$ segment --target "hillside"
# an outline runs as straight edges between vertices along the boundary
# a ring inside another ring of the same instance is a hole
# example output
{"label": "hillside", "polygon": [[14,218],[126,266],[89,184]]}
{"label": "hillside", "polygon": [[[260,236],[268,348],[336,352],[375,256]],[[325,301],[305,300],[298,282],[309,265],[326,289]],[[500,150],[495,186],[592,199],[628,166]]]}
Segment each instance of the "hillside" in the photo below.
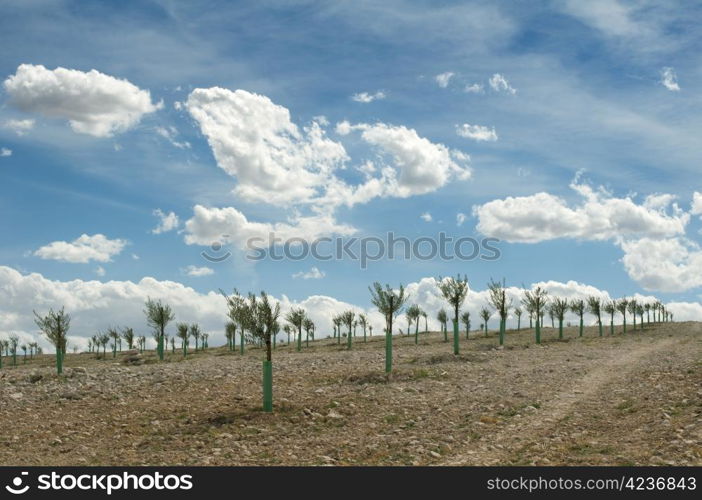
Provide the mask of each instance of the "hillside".
{"label": "hillside", "polygon": [[12,368],[5,357],[0,375],[0,465],[174,465],[178,464],[223,465],[581,464],[702,465],[702,322],[662,324],[645,330],[598,338],[595,327],[586,328],[584,338],[577,338],[577,328],[566,328],[566,339],[558,342],[554,329],[546,328],[542,346],[533,344],[533,330],[508,332],[505,349],[497,349],[494,332],[486,339],[478,332],[462,333],[460,356],[455,357],[440,333],[421,334],[417,347],[413,338],[395,338],[395,372],[389,381],[383,376],[383,340],[377,336],[365,343],[356,337],[351,353],[331,339],[314,341],[300,353],[282,344],[274,352],[274,414],[261,412],[261,349],[249,348],[244,356],[215,347],[184,360],[178,354],[158,364],[150,353],[142,366],[124,366],[110,359],[97,361],[91,354],[67,354],[65,377],[56,377],[51,355]]}

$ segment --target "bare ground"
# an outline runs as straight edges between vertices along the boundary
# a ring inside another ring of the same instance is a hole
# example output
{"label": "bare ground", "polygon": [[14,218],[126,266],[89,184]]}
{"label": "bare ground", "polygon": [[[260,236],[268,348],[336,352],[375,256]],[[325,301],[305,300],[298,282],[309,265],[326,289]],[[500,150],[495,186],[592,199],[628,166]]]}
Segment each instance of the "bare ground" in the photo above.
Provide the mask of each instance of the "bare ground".
{"label": "bare ground", "polygon": [[0,465],[322,465],[487,464],[702,465],[702,323],[664,324],[640,331],[598,338],[596,328],[587,328],[583,338],[577,338],[577,328],[566,328],[566,341],[557,341],[555,331],[547,329],[543,346],[533,345],[533,329],[507,333],[506,348],[496,349],[496,337],[473,332],[469,341],[462,332],[461,356],[455,357],[439,333],[420,334],[420,344],[415,347],[413,338],[395,338],[395,374],[388,380],[383,374],[383,340],[377,336],[365,344],[357,337],[350,353],[330,339],[316,341],[299,353],[284,345],[274,352],[274,414],[260,412],[261,350],[251,347],[243,357],[219,347],[186,359],[177,354],[158,364],[150,353],[145,365],[124,367],[110,358],[101,361],[88,354],[68,355],[65,377],[53,375],[50,355],[10,368],[6,357],[0,375]]}

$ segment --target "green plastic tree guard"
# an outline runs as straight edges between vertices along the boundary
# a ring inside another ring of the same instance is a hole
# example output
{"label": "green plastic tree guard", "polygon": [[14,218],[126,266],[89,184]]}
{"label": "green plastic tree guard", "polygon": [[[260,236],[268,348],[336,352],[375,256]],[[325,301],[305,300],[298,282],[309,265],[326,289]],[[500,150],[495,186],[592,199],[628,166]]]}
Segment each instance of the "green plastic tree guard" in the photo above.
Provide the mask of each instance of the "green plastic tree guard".
{"label": "green plastic tree guard", "polygon": [[263,361],[263,411],[268,412],[272,412],[273,402],[273,386],[272,365],[272,361]]}

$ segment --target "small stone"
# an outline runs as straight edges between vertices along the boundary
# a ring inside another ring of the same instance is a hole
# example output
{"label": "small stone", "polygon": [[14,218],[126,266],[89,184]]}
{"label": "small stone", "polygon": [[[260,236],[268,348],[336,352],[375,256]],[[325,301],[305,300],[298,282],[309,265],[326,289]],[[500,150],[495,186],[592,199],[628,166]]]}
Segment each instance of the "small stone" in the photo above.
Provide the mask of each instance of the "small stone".
{"label": "small stone", "polygon": [[12,393],[8,396],[11,398],[15,400],[19,400],[23,398],[23,394],[22,393],[16,392],[17,393]]}
{"label": "small stone", "polygon": [[433,451],[429,451],[430,456],[432,456],[434,458],[441,458],[441,455],[435,451],[431,450]]}

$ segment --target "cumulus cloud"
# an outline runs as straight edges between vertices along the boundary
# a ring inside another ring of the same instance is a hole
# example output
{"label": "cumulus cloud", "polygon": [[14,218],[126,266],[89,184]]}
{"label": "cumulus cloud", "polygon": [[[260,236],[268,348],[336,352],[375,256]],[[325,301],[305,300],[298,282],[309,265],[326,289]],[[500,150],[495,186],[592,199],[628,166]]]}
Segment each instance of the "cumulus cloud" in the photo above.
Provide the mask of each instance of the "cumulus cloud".
{"label": "cumulus cloud", "polygon": [[374,93],[363,92],[357,93],[352,95],[351,98],[353,101],[361,103],[370,103],[376,100],[380,100],[386,97],[385,93],[382,91],[378,91]]}
{"label": "cumulus cloud", "polygon": [[256,238],[257,245],[267,247],[271,234],[283,241],[295,238],[301,238],[308,241],[332,234],[345,235],[351,235],[356,231],[353,227],[337,223],[331,215],[317,215],[305,217],[293,217],[286,223],[270,223],[252,222],[241,212],[233,207],[215,208],[210,208],[200,205],[196,205],[193,210],[193,217],[185,223],[185,240],[187,244],[210,245],[214,242],[221,242],[223,235],[227,235],[227,239],[236,247],[242,249],[247,248],[247,242]]}
{"label": "cumulus cloud", "polygon": [[472,125],[465,123],[459,126],[456,126],[456,134],[462,137],[472,139],[479,142],[482,141],[497,141],[498,137],[495,128],[490,128],[486,126],[476,125]]}
{"label": "cumulus cloud", "polygon": [[309,271],[302,271],[292,274],[292,278],[296,279],[299,278],[307,280],[310,279],[321,279],[325,277],[325,272],[321,271],[316,267],[312,267]]}
{"label": "cumulus cloud", "polygon": [[0,149],[0,157],[8,157],[12,156],[13,152],[12,150],[8,148],[3,147],[1,148]]}
{"label": "cumulus cloud", "polygon": [[161,209],[157,209],[152,212],[154,216],[159,217],[159,222],[156,228],[151,231],[154,234],[159,234],[171,231],[177,228],[180,224],[179,217],[172,211],[166,214]]}
{"label": "cumulus cloud", "polygon": [[161,107],[163,103],[153,104],[149,91],[143,90],[126,80],[113,77],[94,70],[87,72],[59,67],[54,70],[50,70],[41,65],[21,64],[15,74],[4,80],[4,87],[9,97],[10,104],[25,112],[38,113],[48,117],[68,120],[73,131],[98,137],[108,137],[125,131],[138,124],[143,115],[154,112]]}
{"label": "cumulus cloud", "polygon": [[188,98],[186,106],[207,139],[220,168],[237,179],[236,193],[244,199],[282,205],[310,202],[324,186],[334,170],[342,165],[347,159],[346,151],[340,143],[330,140],[317,121],[301,130],[291,120],[289,110],[274,103],[267,97],[242,90],[233,91],[215,87],[207,89],[195,89]]}
{"label": "cumulus cloud", "polygon": [[680,87],[677,81],[677,76],[673,68],[669,67],[664,67],[661,72],[661,83],[667,90],[671,91],[676,92],[680,91]]}
{"label": "cumulus cloud", "polygon": [[702,286],[702,251],[698,245],[682,238],[672,238],[662,239],[642,238],[642,239],[620,242],[624,253],[622,261],[629,276],[647,290],[653,290],[665,292],[681,292]]}
{"label": "cumulus cloud", "polygon": [[17,135],[21,136],[33,128],[35,124],[35,120],[31,119],[11,119],[4,122],[3,127],[14,131]]}
{"label": "cumulus cloud", "polygon": [[489,84],[493,91],[498,92],[506,92],[513,95],[516,94],[516,89],[513,88],[505,77],[499,73],[495,73],[489,80]]}
{"label": "cumulus cloud", "polygon": [[428,212],[426,212],[422,214],[421,213],[420,218],[426,222],[430,222],[433,220],[431,214]]}
{"label": "cumulus cloud", "polygon": [[185,275],[193,277],[201,277],[210,275],[214,274],[214,270],[210,268],[205,266],[199,267],[193,265],[189,265],[184,269],[182,271]]}
{"label": "cumulus cloud", "polygon": [[126,240],[118,239],[111,240],[101,234],[90,235],[84,234],[71,242],[61,241],[56,241],[40,248],[34,252],[34,255],[47,260],[54,260],[71,263],[88,263],[92,261],[101,262],[110,262],[113,256],[119,255],[128,242]]}
{"label": "cumulus cloud", "polygon": [[336,129],[349,133],[353,130],[361,131],[361,138],[370,145],[375,147],[388,161],[387,167],[382,170],[382,190],[384,195],[404,197],[431,192],[441,187],[454,178],[462,180],[470,178],[471,170],[467,164],[469,157],[459,151],[451,150],[442,144],[432,142],[418,134],[416,130],[400,126],[387,125],[383,123],[369,124],[362,123],[353,125],[341,122]]}
{"label": "cumulus cloud", "polygon": [[685,213],[669,198],[653,197],[639,205],[631,197],[621,198],[613,197],[601,190],[596,191],[586,184],[577,184],[577,179],[569,186],[579,194],[583,201],[579,205],[571,206],[562,198],[545,192],[523,197],[509,197],[474,207],[473,212],[478,219],[477,229],[483,234],[511,242],[533,243],[559,238],[590,240],[627,239],[645,237],[661,238],[684,234],[690,215]]}
{"label": "cumulus cloud", "polygon": [[456,222],[459,227],[464,223],[467,218],[466,214],[459,212],[456,216]]}
{"label": "cumulus cloud", "polygon": [[104,268],[101,266],[97,266],[97,267],[94,271],[97,276],[101,277],[105,276],[106,272]]}
{"label": "cumulus cloud", "polygon": [[454,73],[452,72],[445,72],[435,76],[435,80],[439,86],[439,87],[444,88],[446,88],[449,84],[451,79],[454,75]]}
{"label": "cumulus cloud", "polygon": [[374,124],[339,122],[334,129],[339,136],[347,136],[356,130],[375,155],[375,159],[363,161],[353,167],[363,176],[360,182],[353,184],[335,174],[348,166],[349,158],[342,144],[329,138],[324,127],[329,124],[325,117],[316,117],[309,126],[300,128],[293,122],[287,109],[272,102],[269,98],[242,90],[215,88],[195,89],[188,98],[186,106],[210,144],[218,165],[226,172],[236,178],[235,194],[245,201],[261,202],[293,209],[287,222],[250,222],[243,213],[234,207],[210,208],[199,206],[186,226],[186,243],[208,245],[228,234],[236,246],[241,247],[252,237],[267,238],[271,231],[282,237],[315,238],[334,234],[345,235],[355,232],[355,228],[336,222],[334,214],[341,205],[351,207],[379,197],[405,197],[432,192],[454,179],[470,178],[469,156],[420,136],[415,129],[381,123]]}

